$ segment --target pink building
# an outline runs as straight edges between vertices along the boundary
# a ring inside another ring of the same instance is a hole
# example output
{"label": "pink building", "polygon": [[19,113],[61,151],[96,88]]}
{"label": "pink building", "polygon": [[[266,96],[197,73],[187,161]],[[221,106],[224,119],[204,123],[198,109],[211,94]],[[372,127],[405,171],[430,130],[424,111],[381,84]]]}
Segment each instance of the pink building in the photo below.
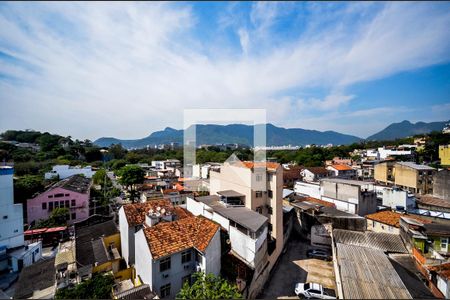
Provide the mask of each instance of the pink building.
{"label": "pink building", "polygon": [[68,217],[69,219],[69,223],[77,222],[86,219],[89,215],[89,201],[91,182],[92,180],[79,175],[74,175],[56,183],[47,190],[31,199],[27,199],[27,217],[29,225],[33,221],[37,222],[42,219],[42,220],[47,219],[55,208],[62,207],[68,208],[70,212]]}

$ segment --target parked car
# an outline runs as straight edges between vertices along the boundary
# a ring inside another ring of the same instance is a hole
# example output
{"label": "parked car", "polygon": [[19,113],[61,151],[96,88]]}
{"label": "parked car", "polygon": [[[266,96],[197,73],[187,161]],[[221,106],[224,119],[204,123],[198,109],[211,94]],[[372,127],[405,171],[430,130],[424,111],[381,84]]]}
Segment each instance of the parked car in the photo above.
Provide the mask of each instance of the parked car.
{"label": "parked car", "polygon": [[321,284],[315,283],[297,283],[295,287],[295,294],[300,297],[317,299],[336,299],[336,297],[329,295],[325,292],[323,287]]}
{"label": "parked car", "polygon": [[311,249],[307,251],[307,257],[310,258],[314,258],[323,260],[330,261],[332,260],[331,255],[327,251],[320,249]]}

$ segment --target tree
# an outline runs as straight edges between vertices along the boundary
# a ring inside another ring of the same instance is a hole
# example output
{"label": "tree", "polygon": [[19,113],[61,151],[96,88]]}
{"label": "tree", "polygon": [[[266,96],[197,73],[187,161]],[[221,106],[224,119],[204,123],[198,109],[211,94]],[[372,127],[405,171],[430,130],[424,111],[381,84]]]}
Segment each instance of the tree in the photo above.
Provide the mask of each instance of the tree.
{"label": "tree", "polygon": [[35,193],[39,192],[44,189],[43,177],[38,175],[25,175],[14,180],[14,193],[15,197],[18,202],[22,202],[32,197]]}
{"label": "tree", "polygon": [[94,174],[92,178],[94,184],[101,185],[104,189],[105,182],[107,186],[108,185],[111,183],[109,179],[110,178],[106,176],[106,170],[102,168],[102,169],[97,170],[95,174]]}
{"label": "tree", "polygon": [[206,275],[202,272],[193,274],[194,283],[189,286],[188,282],[185,282],[182,288],[175,298],[180,299],[242,299],[242,295],[240,294],[236,285],[230,283],[226,280],[220,277],[221,276],[216,277],[215,275],[211,274]]}
{"label": "tree", "polygon": [[39,221],[39,223],[32,228],[39,228],[52,227],[63,226],[67,225],[67,220],[69,217],[69,209],[64,207],[65,208],[55,208],[52,212],[48,219]]}
{"label": "tree", "polygon": [[71,288],[66,288],[57,290],[55,295],[55,299],[111,299],[111,291],[114,284],[114,279],[113,275],[109,274],[95,274],[92,278],[82,282],[78,284]]}
{"label": "tree", "polygon": [[143,170],[143,169],[138,166],[134,165],[128,165],[130,166],[125,166],[120,169],[118,173],[120,177],[119,182],[121,184],[130,189],[131,196],[131,200],[134,201],[135,191],[135,185],[143,183],[145,174]]}

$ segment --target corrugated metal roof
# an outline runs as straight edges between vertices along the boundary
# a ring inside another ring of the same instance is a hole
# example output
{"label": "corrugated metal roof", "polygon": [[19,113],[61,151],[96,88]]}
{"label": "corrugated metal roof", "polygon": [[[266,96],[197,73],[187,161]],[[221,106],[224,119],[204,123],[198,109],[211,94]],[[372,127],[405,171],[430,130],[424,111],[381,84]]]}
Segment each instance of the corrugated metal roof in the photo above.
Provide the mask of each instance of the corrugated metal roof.
{"label": "corrugated metal roof", "polygon": [[387,257],[382,251],[368,248],[338,243],[336,244],[337,252],[337,258],[341,279],[344,299],[413,299]]}
{"label": "corrugated metal roof", "polygon": [[421,165],[411,162],[397,162],[397,164],[408,167],[418,170],[434,170],[436,169],[425,165]]}
{"label": "corrugated metal roof", "polygon": [[335,229],[333,232],[333,237],[336,243],[340,243],[350,245],[358,246],[380,250],[386,252],[407,253],[407,250],[404,245],[399,235],[384,233],[377,233],[368,231],[364,232],[352,231],[348,230]]}

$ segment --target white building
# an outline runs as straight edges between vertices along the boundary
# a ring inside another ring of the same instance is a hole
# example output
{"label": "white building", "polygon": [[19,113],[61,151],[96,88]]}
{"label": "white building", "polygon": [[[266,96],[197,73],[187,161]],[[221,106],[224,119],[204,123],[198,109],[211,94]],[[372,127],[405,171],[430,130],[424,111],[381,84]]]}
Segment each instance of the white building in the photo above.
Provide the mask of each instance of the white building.
{"label": "white building", "polygon": [[[119,226],[121,241],[122,256],[129,266],[132,266],[135,262],[135,233],[146,226],[146,219],[149,213],[158,212],[160,213],[160,220],[171,221],[178,220],[190,216],[190,215],[187,211],[180,207],[174,207],[169,199],[154,199],[156,200],[151,200],[144,203],[138,203],[123,205],[119,210]],[[156,224],[158,220],[153,220]]]}
{"label": "white building", "polygon": [[48,172],[45,173],[45,179],[59,178],[59,180],[61,180],[69,177],[75,175],[83,175],[87,178],[92,178],[92,177],[95,173],[95,171],[93,171],[91,166],[82,167],[78,166],[60,165],[57,165],[53,166],[52,171]]}
{"label": "white building", "polygon": [[376,185],[375,184],[374,188],[378,198],[382,200],[382,205],[389,207],[393,209],[407,210],[414,209],[416,205],[416,199],[414,195],[407,191],[405,191],[399,188]]}
{"label": "white building", "polygon": [[25,266],[30,265],[41,258],[42,254],[42,243],[38,242],[25,246],[23,227],[23,217],[22,204],[14,204],[13,187],[13,178],[14,168],[6,166],[0,166],[0,253],[0,271],[4,271],[9,268],[13,271],[19,271]]}
{"label": "white building", "polygon": [[232,206],[224,204],[219,196],[215,195],[199,197],[195,199],[187,197],[187,209],[196,216],[200,215],[212,220],[220,224],[222,228],[228,232],[233,254],[258,271],[267,261],[267,228],[268,218],[245,207],[239,206]]}
{"label": "white building", "polygon": [[158,169],[163,170],[167,168],[168,167],[177,167],[181,166],[181,164],[179,160],[175,159],[168,159],[166,160],[160,160],[156,161],[156,160],[151,162],[151,166]]}
{"label": "white building", "polygon": [[220,225],[201,216],[184,218],[176,221],[152,224],[152,218],[149,214],[147,218],[146,227],[138,231],[135,235],[135,247],[136,251],[135,262],[136,273],[144,283],[149,285],[151,289],[158,294],[160,298],[174,298],[185,282],[192,283],[191,278],[192,274],[199,271],[209,274],[220,275],[221,255]]}

